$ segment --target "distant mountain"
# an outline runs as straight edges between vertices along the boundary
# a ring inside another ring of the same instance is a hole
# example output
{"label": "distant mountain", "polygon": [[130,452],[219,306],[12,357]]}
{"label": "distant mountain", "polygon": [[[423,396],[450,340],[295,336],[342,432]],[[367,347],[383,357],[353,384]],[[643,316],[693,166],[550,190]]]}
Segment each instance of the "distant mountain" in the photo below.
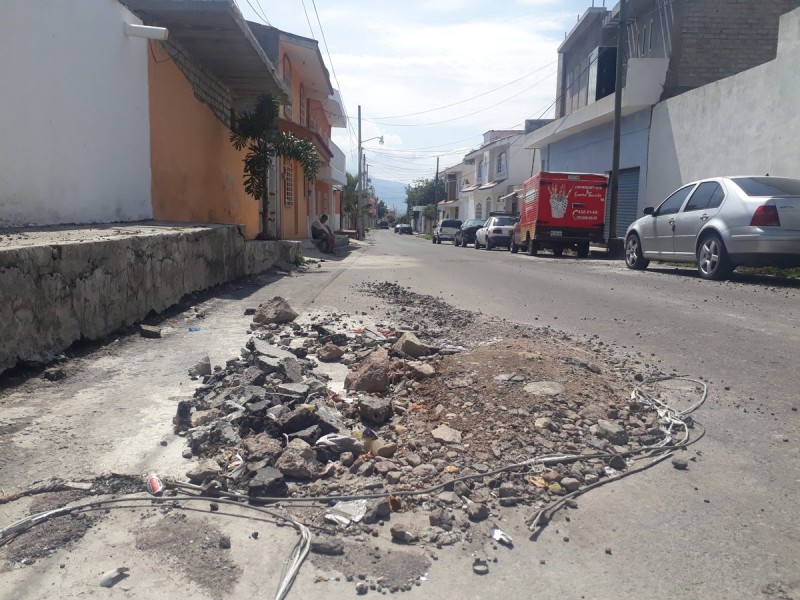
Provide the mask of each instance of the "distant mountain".
{"label": "distant mountain", "polygon": [[406,209],[405,198],[406,200],[406,184],[401,182],[371,177],[371,185],[374,187],[376,196],[385,203],[390,210],[394,209],[400,214],[404,214]]}

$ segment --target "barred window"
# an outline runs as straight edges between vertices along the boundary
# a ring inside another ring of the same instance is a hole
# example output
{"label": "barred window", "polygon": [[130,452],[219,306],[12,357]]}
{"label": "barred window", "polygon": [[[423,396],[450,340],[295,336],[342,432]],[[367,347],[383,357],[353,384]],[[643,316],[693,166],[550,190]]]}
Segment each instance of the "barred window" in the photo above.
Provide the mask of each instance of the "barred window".
{"label": "barred window", "polygon": [[478,219],[482,219],[483,217],[482,205],[479,201],[476,206],[475,213],[475,218]]}
{"label": "barred window", "polygon": [[284,167],[284,206],[293,206],[294,202],[294,170],[293,165],[290,163]]}

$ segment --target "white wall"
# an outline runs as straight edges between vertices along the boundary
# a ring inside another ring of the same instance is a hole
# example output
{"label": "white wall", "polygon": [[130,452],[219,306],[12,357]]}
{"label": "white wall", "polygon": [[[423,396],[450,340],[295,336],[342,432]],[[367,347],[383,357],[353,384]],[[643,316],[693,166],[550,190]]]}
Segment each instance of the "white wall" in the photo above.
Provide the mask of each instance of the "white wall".
{"label": "white wall", "polygon": [[0,5],[0,191],[0,225],[76,223],[136,220],[152,218],[147,60],[147,40],[124,36],[123,23],[142,23],[115,0],[1,0]]}
{"label": "white wall", "polygon": [[800,56],[800,8],[781,17],[778,53],[774,61],[691,91],[661,103],[654,108],[649,149],[648,189],[644,206],[655,206],[672,191],[684,183],[706,177],[728,175],[764,174],[800,177],[800,74],[797,61]]}
{"label": "white wall", "polygon": [[[613,144],[613,122],[608,122],[601,125],[552,143],[542,149],[542,162],[544,171],[606,173],[612,170]],[[645,196],[649,179],[649,173],[647,167],[648,145],[651,111],[647,109],[623,117],[621,126],[620,169],[640,167],[639,190],[639,205]]]}

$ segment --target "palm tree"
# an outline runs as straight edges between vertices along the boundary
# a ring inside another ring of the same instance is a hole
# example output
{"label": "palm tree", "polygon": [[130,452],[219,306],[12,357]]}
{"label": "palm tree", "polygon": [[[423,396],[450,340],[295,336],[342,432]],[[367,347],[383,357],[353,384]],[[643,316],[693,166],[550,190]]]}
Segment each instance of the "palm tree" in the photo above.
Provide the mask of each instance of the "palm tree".
{"label": "palm tree", "polygon": [[246,193],[262,203],[262,233],[268,236],[269,210],[267,188],[267,179],[274,157],[283,157],[300,162],[306,180],[314,180],[321,166],[321,160],[313,143],[295,136],[287,132],[278,132],[280,104],[277,98],[271,95],[260,95],[253,111],[244,111],[236,114],[230,137],[231,142],[237,150],[248,149],[244,159],[244,185]]}
{"label": "palm tree", "polygon": [[357,177],[348,172],[346,174],[347,182],[341,193],[341,207],[342,213],[348,215],[348,227],[352,228],[356,222],[358,209],[357,182]]}

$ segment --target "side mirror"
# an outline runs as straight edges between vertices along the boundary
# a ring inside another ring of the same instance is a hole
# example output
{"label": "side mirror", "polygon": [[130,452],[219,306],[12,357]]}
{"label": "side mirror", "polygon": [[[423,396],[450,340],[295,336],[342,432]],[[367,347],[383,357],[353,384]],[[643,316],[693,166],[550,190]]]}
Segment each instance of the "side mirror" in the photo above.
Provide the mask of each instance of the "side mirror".
{"label": "side mirror", "polygon": [[654,213],[654,208],[652,207],[647,207],[643,209],[643,214],[646,215],[653,215]]}

